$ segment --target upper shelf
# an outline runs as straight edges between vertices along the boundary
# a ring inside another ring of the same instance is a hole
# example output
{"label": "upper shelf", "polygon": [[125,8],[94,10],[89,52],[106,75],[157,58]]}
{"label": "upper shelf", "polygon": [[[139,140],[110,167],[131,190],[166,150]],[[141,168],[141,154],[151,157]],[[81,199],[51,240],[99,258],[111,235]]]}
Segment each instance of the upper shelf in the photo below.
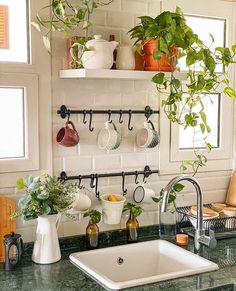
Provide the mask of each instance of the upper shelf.
{"label": "upper shelf", "polygon": [[[140,80],[151,80],[154,75],[158,73],[157,71],[144,71],[124,70],[120,70],[100,69],[70,69],[66,70],[60,70],[59,74],[60,78],[84,78],[105,79],[121,79]],[[186,79],[186,74],[184,73],[180,73],[176,72],[175,75],[178,78],[182,80]],[[168,76],[172,75],[171,74],[170,72],[166,72],[167,77]]]}

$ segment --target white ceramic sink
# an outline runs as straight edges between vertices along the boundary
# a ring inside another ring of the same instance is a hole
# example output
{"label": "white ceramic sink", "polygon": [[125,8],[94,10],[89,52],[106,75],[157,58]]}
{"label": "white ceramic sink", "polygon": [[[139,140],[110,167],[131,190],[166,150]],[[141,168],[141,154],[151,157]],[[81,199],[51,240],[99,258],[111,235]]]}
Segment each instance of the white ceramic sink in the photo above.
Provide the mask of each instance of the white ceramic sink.
{"label": "white ceramic sink", "polygon": [[111,289],[121,289],[175,278],[206,272],[216,270],[218,269],[218,265],[212,262],[192,253],[165,240],[155,240],[151,241],[137,243],[89,251],[74,253],[70,255],[70,261],[100,283]]}

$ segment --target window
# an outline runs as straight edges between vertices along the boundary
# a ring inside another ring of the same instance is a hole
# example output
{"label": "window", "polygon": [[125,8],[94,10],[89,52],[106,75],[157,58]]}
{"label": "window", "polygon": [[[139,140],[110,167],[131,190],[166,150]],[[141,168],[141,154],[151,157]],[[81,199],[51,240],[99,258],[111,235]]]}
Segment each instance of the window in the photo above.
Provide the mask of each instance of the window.
{"label": "window", "polygon": [[29,63],[29,46],[28,25],[29,21],[28,16],[28,0],[19,0],[15,1],[9,0],[0,0],[0,62]]}
{"label": "window", "polygon": [[1,74],[0,83],[0,104],[1,108],[0,123],[1,140],[0,147],[0,169],[6,172],[38,169],[39,164],[38,143],[39,143],[38,136],[38,80],[37,75],[31,74],[18,74],[7,73]]}
{"label": "window", "polygon": [[[0,107],[4,109],[1,111],[0,120],[0,131],[2,136],[0,146],[0,159],[11,158],[21,158],[25,156],[25,143],[24,139],[25,135],[25,126],[24,93],[24,88],[16,88],[12,87],[8,88],[0,87]],[[11,113],[10,115],[8,110],[10,108]]]}
{"label": "window", "polygon": [[[186,16],[187,22],[203,41],[208,46],[215,48],[211,44],[211,36],[208,34],[212,34],[215,40],[214,46],[229,46],[234,42],[233,35],[234,4],[231,2],[212,0],[205,1],[203,0],[196,1],[174,0],[162,1],[162,11],[169,10],[174,11],[177,5],[182,8]],[[233,100],[224,96],[224,94],[213,93],[202,96],[208,123],[211,128],[211,134],[207,140],[214,146],[211,152],[207,157],[208,159],[207,166],[200,169],[203,173],[205,171],[228,170],[232,169],[233,163],[233,135],[234,137],[233,126],[234,122],[233,115]],[[171,124],[161,109],[160,112],[160,130],[161,134],[160,147],[160,174],[166,174],[179,173],[179,168],[182,160],[194,160],[193,149],[193,130],[190,129],[186,130],[176,124]],[[195,147],[201,148],[205,155],[202,139],[198,138],[200,133],[195,132]],[[217,71],[222,72],[223,68],[218,65]],[[184,70],[183,63],[180,68]],[[161,93],[160,98],[165,98]],[[228,73],[232,76],[232,70]]]}

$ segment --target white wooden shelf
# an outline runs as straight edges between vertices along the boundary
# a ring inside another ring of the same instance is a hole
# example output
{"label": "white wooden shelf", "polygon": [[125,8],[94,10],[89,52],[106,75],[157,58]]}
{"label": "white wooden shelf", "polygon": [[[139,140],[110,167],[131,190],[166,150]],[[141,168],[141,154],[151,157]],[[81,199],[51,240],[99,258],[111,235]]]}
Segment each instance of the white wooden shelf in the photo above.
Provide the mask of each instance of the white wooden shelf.
{"label": "white wooden shelf", "polygon": [[[140,80],[151,80],[154,75],[158,73],[157,71],[145,71],[123,70],[119,70],[99,69],[70,69],[66,70],[60,70],[59,74],[60,78],[83,78],[104,79],[121,79]],[[176,78],[183,80],[187,79],[186,78],[186,74],[177,72],[175,74]],[[166,72],[166,76],[170,76],[171,74],[170,72]]]}

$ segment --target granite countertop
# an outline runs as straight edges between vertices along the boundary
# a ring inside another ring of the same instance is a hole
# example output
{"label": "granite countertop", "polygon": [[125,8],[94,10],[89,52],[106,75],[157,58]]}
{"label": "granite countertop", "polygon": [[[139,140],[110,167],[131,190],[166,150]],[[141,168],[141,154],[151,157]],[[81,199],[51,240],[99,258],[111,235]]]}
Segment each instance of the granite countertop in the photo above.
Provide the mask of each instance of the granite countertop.
{"label": "granite countertop", "polygon": [[[83,291],[94,290],[98,291],[102,290],[106,290],[92,279],[86,275],[80,270],[70,263],[68,257],[70,253],[85,250],[85,238],[83,236],[79,237],[67,238],[60,240],[62,255],[62,259],[56,263],[48,265],[42,265],[36,264],[31,261],[30,253],[32,252],[32,244],[25,244],[25,255],[21,263],[16,270],[9,272],[5,271],[0,263],[0,289],[5,291],[18,290],[30,291],[35,290],[51,291],[58,290],[78,290]],[[129,290],[137,291],[152,290],[184,291],[197,290],[211,290],[211,288],[236,282],[236,238],[218,240],[217,247],[213,250],[203,246],[203,256],[219,265],[220,269],[216,271],[162,282],[158,283],[131,288]],[[103,247],[114,245],[124,244],[125,240],[124,231],[109,232],[101,234],[100,241],[100,245]],[[150,228],[142,233],[140,240],[150,240],[159,238],[154,228]],[[234,290],[233,286],[230,285],[226,288],[217,288],[212,290]],[[190,238],[189,250],[193,251],[193,240]]]}

